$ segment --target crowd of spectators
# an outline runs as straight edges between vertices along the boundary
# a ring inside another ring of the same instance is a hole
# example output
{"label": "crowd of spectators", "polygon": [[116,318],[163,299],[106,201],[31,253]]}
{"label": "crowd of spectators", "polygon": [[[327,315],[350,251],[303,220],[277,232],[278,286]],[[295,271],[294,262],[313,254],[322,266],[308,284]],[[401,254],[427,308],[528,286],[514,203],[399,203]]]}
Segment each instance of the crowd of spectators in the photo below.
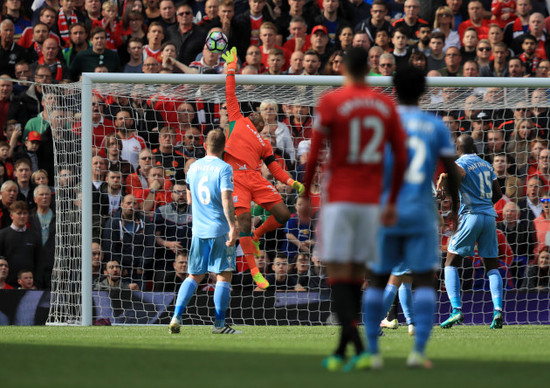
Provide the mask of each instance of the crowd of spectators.
{"label": "crowd of spectators", "polygon": [[[212,29],[226,33],[230,47],[237,47],[242,74],[341,75],[343,55],[350,47],[359,46],[369,50],[370,76],[390,76],[403,64],[412,63],[430,76],[484,77],[548,77],[550,68],[550,20],[546,2],[539,0],[365,0],[125,0],[4,0],[0,17],[0,223],[0,286],[49,289],[55,251],[56,218],[54,180],[59,183],[58,195],[75,192],[70,205],[79,208],[79,186],[69,160],[56,160],[67,168],[54,171],[54,143],[63,142],[66,156],[81,132],[78,113],[63,111],[56,96],[43,90],[45,84],[77,82],[83,72],[170,73],[220,74],[225,70],[222,57],[205,49],[205,38]],[[92,106],[93,137],[94,277],[97,290],[112,287],[173,292],[185,276],[192,221],[185,193],[185,172],[191,162],[206,155],[201,141],[211,128],[225,128],[228,122],[225,102],[146,97],[138,91],[127,97],[94,94]],[[506,197],[496,204],[502,238],[500,263],[511,288],[548,287],[550,151],[548,90],[538,90],[525,94],[510,110],[502,107],[503,92],[500,88],[472,89],[460,109],[448,109],[458,98],[456,89],[448,88],[427,97],[454,134],[469,133],[474,137],[479,154],[492,163]],[[283,185],[276,186],[291,209],[296,212],[284,228],[267,236],[259,265],[277,289],[315,289],[324,287],[324,273],[313,251],[315,218],[321,190],[317,173],[310,203],[298,198]],[[279,104],[266,96],[263,101],[242,101],[242,112],[259,111],[266,123],[261,135],[271,142],[281,166],[301,180],[311,138],[312,114],[310,106]],[[260,207],[253,209],[254,223],[258,227],[268,216]],[[240,265],[241,284],[251,285],[244,265]],[[471,278],[476,279],[476,258],[471,259]],[[448,200],[441,203],[443,215],[449,209]]]}

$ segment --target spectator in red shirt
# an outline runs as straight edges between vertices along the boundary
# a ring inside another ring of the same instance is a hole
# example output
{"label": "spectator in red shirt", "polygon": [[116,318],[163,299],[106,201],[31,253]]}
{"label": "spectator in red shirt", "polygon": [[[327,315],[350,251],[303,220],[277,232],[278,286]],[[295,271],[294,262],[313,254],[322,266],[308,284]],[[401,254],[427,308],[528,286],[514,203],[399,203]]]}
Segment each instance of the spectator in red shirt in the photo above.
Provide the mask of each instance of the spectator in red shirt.
{"label": "spectator in red shirt", "polygon": [[483,19],[483,9],[481,1],[477,0],[473,0],[468,3],[468,11],[469,19],[461,23],[458,28],[460,39],[462,41],[465,32],[468,27],[473,27],[477,30],[479,39],[487,39],[488,35],[489,28],[490,22],[488,19]]}
{"label": "spectator in red shirt", "polygon": [[9,273],[9,265],[6,259],[2,256],[0,256],[0,290],[10,290],[14,288],[5,282],[7,278]]}

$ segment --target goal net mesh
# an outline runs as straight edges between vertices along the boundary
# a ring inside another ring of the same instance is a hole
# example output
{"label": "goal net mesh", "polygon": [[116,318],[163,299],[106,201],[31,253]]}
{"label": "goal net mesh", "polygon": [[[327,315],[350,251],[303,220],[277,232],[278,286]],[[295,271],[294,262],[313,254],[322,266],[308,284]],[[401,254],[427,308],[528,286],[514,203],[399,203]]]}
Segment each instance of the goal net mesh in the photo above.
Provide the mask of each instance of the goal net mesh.
{"label": "goal net mesh", "polygon": [[[92,128],[81,128],[82,84],[47,85],[45,95],[52,95],[45,107],[50,118],[55,147],[56,256],[53,274],[49,324],[79,323],[81,315],[81,239],[83,227],[91,227],[93,238],[93,317],[97,323],[130,324],[167,324],[173,311],[177,291],[186,274],[192,222],[191,211],[185,202],[184,188],[185,168],[190,160],[204,156],[202,144],[205,134],[213,128],[223,128],[227,123],[224,85],[95,83],[93,87]],[[542,199],[550,173],[538,172],[540,150],[548,148],[548,96],[546,90],[536,89],[433,87],[422,98],[422,108],[441,116],[455,134],[473,133],[479,155],[498,166],[499,180],[507,197],[496,204],[499,220],[499,263],[505,290],[505,323],[510,324],[539,324],[549,322],[548,264],[539,266],[539,255],[544,256],[550,241],[533,220],[542,209],[527,200],[526,194],[534,189]],[[257,266],[277,283],[266,291],[256,291],[241,250],[237,247],[238,267],[232,282],[232,296],[228,320],[234,324],[334,324],[324,266],[315,255],[314,244],[299,251],[286,234],[292,233],[301,241],[315,241],[315,227],[320,201],[322,173],[319,173],[312,191],[312,222],[295,223],[266,235],[261,241],[262,253]],[[281,166],[297,179],[302,179],[309,146],[314,107],[321,93],[330,87],[299,85],[300,76],[293,85],[237,85],[237,93],[243,115],[260,110],[267,123],[263,135],[271,141]],[[480,257],[464,258],[460,271],[465,316],[467,324],[488,324],[491,319],[492,305],[487,278]],[[80,187],[82,169],[81,132],[93,132],[93,217],[82,225],[81,218],[82,194]],[[214,277],[208,277],[199,286],[184,315],[184,324],[212,324]],[[296,213],[297,193],[275,182],[267,169],[263,169],[263,175],[274,183],[292,214]],[[445,320],[450,310],[441,271],[438,275],[439,302],[436,321]],[[272,264],[276,256],[288,257],[287,274],[275,274]],[[253,204],[253,226],[258,227],[270,214]],[[445,222],[441,230],[442,266],[450,227]],[[527,178],[540,173],[541,178],[535,189],[527,187]],[[448,198],[439,204],[444,219],[450,206]],[[513,219],[508,201],[518,204],[517,219]],[[393,96],[392,87],[376,87],[382,91]]]}

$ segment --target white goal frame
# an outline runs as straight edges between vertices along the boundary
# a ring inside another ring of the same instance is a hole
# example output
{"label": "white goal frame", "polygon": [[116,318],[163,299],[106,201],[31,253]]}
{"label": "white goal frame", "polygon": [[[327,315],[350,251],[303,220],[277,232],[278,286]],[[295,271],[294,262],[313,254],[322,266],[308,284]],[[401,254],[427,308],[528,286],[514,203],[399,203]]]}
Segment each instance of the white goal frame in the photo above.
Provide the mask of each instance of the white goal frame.
{"label": "white goal frame", "polygon": [[[82,236],[82,260],[81,273],[82,277],[81,296],[82,309],[81,326],[91,326],[93,313],[92,298],[92,255],[90,247],[92,246],[92,130],[82,130]],[[193,75],[171,74],[141,74],[109,73],[82,73],[82,128],[92,128],[92,84],[97,83],[158,84],[202,84],[225,85],[225,75]],[[427,87],[444,87],[465,88],[488,87],[511,88],[542,88],[550,89],[550,78],[504,78],[488,77],[484,78],[446,77],[430,77],[427,82]],[[262,85],[340,86],[343,82],[343,76],[294,76],[246,75],[237,75],[236,84]],[[368,83],[373,86],[386,87],[392,86],[392,77],[368,77]]]}

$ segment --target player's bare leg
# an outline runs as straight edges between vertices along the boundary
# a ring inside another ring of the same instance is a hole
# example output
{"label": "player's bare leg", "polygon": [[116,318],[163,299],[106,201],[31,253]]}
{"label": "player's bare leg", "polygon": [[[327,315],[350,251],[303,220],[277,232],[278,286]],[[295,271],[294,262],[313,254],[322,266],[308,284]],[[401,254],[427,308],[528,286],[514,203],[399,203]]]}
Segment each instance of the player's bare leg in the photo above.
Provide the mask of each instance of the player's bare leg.
{"label": "player's bare leg", "polygon": [[259,288],[264,289],[268,288],[269,284],[257,267],[254,255],[257,253],[257,249],[252,240],[251,225],[251,213],[248,211],[242,212],[237,209],[237,219],[240,231],[239,240],[246,260],[251,272],[252,277]]}
{"label": "player's bare leg", "polygon": [[357,358],[364,352],[364,346],[357,329],[359,322],[359,317],[361,306],[361,287],[364,281],[365,275],[365,269],[363,265],[352,263],[327,263],[327,274],[331,287],[332,292],[333,308],[341,325],[340,338],[338,345],[333,355],[326,358],[323,362],[325,368],[332,371],[343,369],[346,356],[346,349],[349,342],[353,343]]}
{"label": "player's bare leg", "polygon": [[258,250],[259,248],[259,240],[262,236],[271,231],[278,229],[286,224],[290,217],[290,212],[286,205],[282,202],[279,202],[270,207],[266,207],[266,210],[270,211],[271,213],[270,217],[258,228],[254,232],[253,240],[257,245]]}
{"label": "player's bare leg", "polygon": [[455,324],[463,322],[464,318],[462,311],[460,292],[460,281],[457,268],[462,262],[462,257],[456,253],[447,252],[447,256],[445,264],[445,285],[447,293],[453,309],[450,317],[440,325],[443,328],[450,328]]}
{"label": "player's bare leg", "polygon": [[498,262],[496,258],[483,258],[486,273],[489,279],[490,286],[490,290],[494,307],[493,320],[490,329],[501,329],[503,325],[503,317],[502,310],[503,304],[502,300],[503,296],[503,281],[500,273],[498,267]]}

